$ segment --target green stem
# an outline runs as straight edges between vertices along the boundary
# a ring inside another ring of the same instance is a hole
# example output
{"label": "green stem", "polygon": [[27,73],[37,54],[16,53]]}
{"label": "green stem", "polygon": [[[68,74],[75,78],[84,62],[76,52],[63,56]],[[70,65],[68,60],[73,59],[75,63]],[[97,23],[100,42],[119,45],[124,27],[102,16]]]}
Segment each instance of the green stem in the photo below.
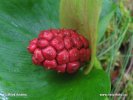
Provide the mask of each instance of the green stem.
{"label": "green stem", "polygon": [[94,67],[97,69],[103,69],[101,63],[97,58],[98,57],[95,58]]}

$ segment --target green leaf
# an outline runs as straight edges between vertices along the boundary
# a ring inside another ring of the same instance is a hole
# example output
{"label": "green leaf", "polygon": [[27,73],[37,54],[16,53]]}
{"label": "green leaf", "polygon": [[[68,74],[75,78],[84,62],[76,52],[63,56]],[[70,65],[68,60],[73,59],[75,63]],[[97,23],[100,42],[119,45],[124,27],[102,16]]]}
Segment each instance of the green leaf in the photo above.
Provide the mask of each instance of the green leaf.
{"label": "green leaf", "polygon": [[97,29],[100,13],[102,6],[102,1],[104,0],[61,0],[60,7],[60,16],[61,26],[64,28],[71,28],[77,31],[82,34],[88,38],[90,42],[91,54],[91,58],[90,65],[86,67],[85,72],[85,74],[88,74],[91,70],[94,65],[95,60],[96,56],[97,39]]}
{"label": "green leaf", "polygon": [[98,24],[98,42],[100,42],[100,41],[103,37],[106,30],[114,14],[116,10],[116,6],[113,2],[108,0],[104,0],[103,5],[102,12],[101,13],[101,17]]}
{"label": "green leaf", "polygon": [[[40,30],[51,28],[59,28],[59,22],[58,17],[59,1],[57,0],[0,0],[0,99],[4,100],[8,99],[9,100],[25,100],[23,99],[32,100],[79,100],[84,99],[84,100],[88,99],[95,100],[103,100],[104,97],[100,97],[100,93],[110,93],[110,82],[109,78],[105,72],[97,69],[93,69],[89,75],[84,75],[80,70],[76,75],[59,74],[52,71],[46,71],[44,68],[33,65],[31,61],[31,55],[27,51],[27,46],[29,41],[37,36]],[[15,94],[28,95],[26,96],[13,96],[15,92]]]}

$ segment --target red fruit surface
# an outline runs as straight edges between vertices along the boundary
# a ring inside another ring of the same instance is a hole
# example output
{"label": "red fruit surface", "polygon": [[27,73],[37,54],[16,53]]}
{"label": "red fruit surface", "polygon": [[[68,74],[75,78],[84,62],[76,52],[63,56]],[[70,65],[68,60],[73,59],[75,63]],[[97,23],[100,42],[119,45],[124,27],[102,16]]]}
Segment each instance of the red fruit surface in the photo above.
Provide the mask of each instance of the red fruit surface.
{"label": "red fruit surface", "polygon": [[68,63],[67,67],[67,71],[68,73],[72,73],[76,72],[79,68],[80,67],[80,63],[78,62],[71,62],[73,63]]}
{"label": "red fruit surface", "polygon": [[62,38],[60,37],[56,37],[51,41],[51,45],[58,51],[62,50],[64,47],[64,42]]}
{"label": "red fruit surface", "polygon": [[36,37],[35,39],[34,39],[29,42],[29,46],[27,48],[29,52],[33,54],[35,49],[37,48],[37,45],[36,44],[38,40]]}
{"label": "red fruit surface", "polygon": [[72,35],[72,40],[74,44],[75,47],[79,49],[83,46],[83,43],[80,38],[79,35],[75,34]]}
{"label": "red fruit surface", "polygon": [[74,46],[73,45],[72,41],[70,37],[65,37],[64,40],[64,44],[66,49],[70,49]]}
{"label": "red fruit surface", "polygon": [[76,48],[74,48],[69,51],[70,61],[71,62],[79,60],[79,50]]}
{"label": "red fruit surface", "polygon": [[29,46],[27,48],[29,52],[33,54],[35,49],[37,48],[37,45],[35,44],[29,44]]}
{"label": "red fruit surface", "polygon": [[89,44],[88,40],[84,37],[82,36],[80,36],[80,38],[84,46],[84,48],[88,48]]}
{"label": "red fruit surface", "polygon": [[34,55],[35,59],[38,59],[36,60],[40,62],[40,63],[45,60],[42,53],[41,49],[37,48],[36,50],[35,48]]}
{"label": "red fruit surface", "polygon": [[65,37],[67,36],[70,37],[71,35],[71,30],[68,30],[62,29],[62,31]]}
{"label": "red fruit surface", "polygon": [[33,54],[32,58],[32,62],[36,65],[41,65],[41,64],[34,56]]}
{"label": "red fruit surface", "polygon": [[58,65],[56,69],[58,71],[56,72],[63,73],[64,73],[66,69],[66,64],[61,64],[63,65]]}
{"label": "red fruit surface", "polygon": [[58,29],[52,29],[50,30],[53,35],[56,36],[59,34],[60,30]]}
{"label": "red fruit surface", "polygon": [[59,64],[65,64],[69,62],[69,54],[67,50],[65,50],[61,51],[59,54],[58,52],[57,59],[57,60]]}
{"label": "red fruit surface", "polygon": [[45,30],[41,31],[37,38],[34,39],[29,42],[29,46],[27,47],[28,51],[32,54],[32,62],[36,65],[41,65],[45,67],[47,69],[51,69],[56,71],[60,73],[66,73],[64,72],[70,73],[70,74],[75,72],[79,69],[82,64],[90,60],[90,57],[91,53],[89,47],[89,43],[87,39],[83,36],[79,34],[75,31],[70,29],[48,29],[50,30]]}
{"label": "red fruit surface", "polygon": [[31,44],[36,44],[38,40],[36,37],[35,39],[31,40],[30,43]]}
{"label": "red fruit surface", "polygon": [[50,30],[43,30],[45,31],[41,31],[40,35],[39,33],[39,38],[41,39],[45,39],[49,41],[50,40],[53,38],[53,35]]}
{"label": "red fruit surface", "polygon": [[56,55],[56,53],[55,49],[51,46],[48,47],[43,49],[42,48],[42,52],[45,59],[51,60],[55,59]]}
{"label": "red fruit surface", "polygon": [[87,53],[85,48],[82,48],[79,53],[80,57],[80,60],[81,62],[85,62],[87,58],[86,56],[88,55],[86,55]]}
{"label": "red fruit surface", "polygon": [[44,66],[48,69],[55,69],[57,66],[56,60],[45,60],[43,63]]}
{"label": "red fruit surface", "polygon": [[37,46],[40,48],[44,48],[48,46],[49,44],[49,42],[47,40],[43,39],[39,39],[37,43]]}

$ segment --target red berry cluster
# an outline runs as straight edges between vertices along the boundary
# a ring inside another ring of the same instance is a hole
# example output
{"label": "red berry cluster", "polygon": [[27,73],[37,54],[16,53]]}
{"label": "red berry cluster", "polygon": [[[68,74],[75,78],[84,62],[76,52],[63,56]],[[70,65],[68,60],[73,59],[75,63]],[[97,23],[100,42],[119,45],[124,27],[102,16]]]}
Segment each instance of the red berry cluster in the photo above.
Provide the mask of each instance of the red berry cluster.
{"label": "red berry cluster", "polygon": [[51,30],[47,30],[41,31],[38,37],[30,41],[28,48],[28,50],[32,55],[32,60],[35,65],[41,65],[48,69],[52,69],[57,71],[58,72],[65,73],[63,72],[73,73],[77,71],[81,65],[82,64],[86,62],[90,59],[90,54],[89,43],[87,39],[83,36],[77,33],[73,30],[69,29],[49,29]]}

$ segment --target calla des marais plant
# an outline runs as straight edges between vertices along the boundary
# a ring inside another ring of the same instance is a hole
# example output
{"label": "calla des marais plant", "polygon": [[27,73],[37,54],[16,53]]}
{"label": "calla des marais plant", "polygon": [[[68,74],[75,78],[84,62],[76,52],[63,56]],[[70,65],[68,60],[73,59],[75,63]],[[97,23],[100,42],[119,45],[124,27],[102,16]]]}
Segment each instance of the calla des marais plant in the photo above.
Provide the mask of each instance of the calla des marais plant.
{"label": "calla des marais plant", "polygon": [[[30,40],[38,36],[40,30],[46,30],[50,28],[59,28],[60,23],[58,19],[59,15],[58,13],[60,0],[0,0],[0,28],[1,26],[0,33],[0,99],[7,100],[5,99],[12,100],[22,100],[26,99],[31,100],[102,100],[106,97],[100,96],[100,94],[105,93],[110,93],[110,82],[109,78],[106,73],[102,70],[97,69],[93,69],[88,75],[84,75],[80,69],[77,73],[71,75],[54,73],[53,71],[46,71],[41,67],[37,67],[32,64],[31,59],[31,55],[28,53],[26,48]],[[18,93],[23,94],[23,96],[7,96],[9,94],[13,95]],[[44,46],[40,41],[39,47]],[[89,4],[91,7],[95,5]],[[41,51],[35,51],[39,53]]]}
{"label": "calla des marais plant", "polygon": [[60,18],[61,26],[64,28],[70,28],[74,29],[88,38],[90,42],[91,54],[91,59],[90,63],[84,70],[85,74],[88,74],[91,70],[93,66],[97,68],[101,69],[100,63],[99,62],[96,57],[97,40],[98,34],[97,35],[98,23],[100,14],[102,6],[102,0],[61,0],[60,7]]}

